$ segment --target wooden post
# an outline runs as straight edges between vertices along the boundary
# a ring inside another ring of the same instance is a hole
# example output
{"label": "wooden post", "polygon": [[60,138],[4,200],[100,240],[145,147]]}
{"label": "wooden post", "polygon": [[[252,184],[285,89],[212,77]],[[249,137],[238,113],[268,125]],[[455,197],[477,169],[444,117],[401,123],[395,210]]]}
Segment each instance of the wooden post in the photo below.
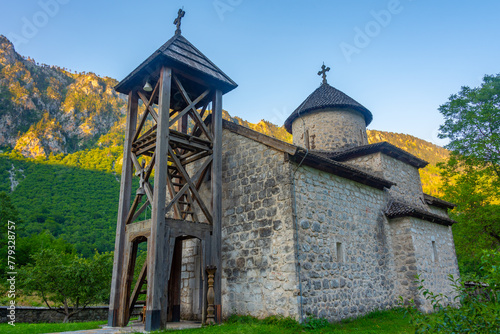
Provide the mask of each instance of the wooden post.
{"label": "wooden post", "polygon": [[124,267],[122,271],[122,286],[121,299],[119,311],[119,323],[124,324],[121,326],[126,326],[130,318],[130,298],[131,288],[133,281],[134,272],[137,254],[138,247],[138,243],[132,241],[126,240],[126,249],[124,257]]}
{"label": "wooden post", "polygon": [[156,158],[155,167],[154,190],[152,208],[151,235],[148,244],[148,282],[147,305],[145,328],[146,332],[160,329],[161,325],[161,298],[164,291],[164,286],[168,279],[166,275],[168,262],[166,260],[164,255],[165,239],[165,212],[166,190],[166,182],[168,165],[167,162],[167,155],[169,143],[169,119],[172,72],[170,68],[165,67],[161,68],[158,109],[158,118],[156,145]]}
{"label": "wooden post", "polygon": [[207,303],[208,303],[206,323],[204,324],[210,325],[215,324],[215,300],[214,277],[218,269],[214,266],[207,266],[206,270],[208,275],[208,282]]}
{"label": "wooden post", "polygon": [[201,306],[202,312],[202,324],[206,323],[207,309],[208,306],[207,299],[208,283],[207,285],[208,277],[206,270],[205,270],[210,260],[209,242],[210,236],[206,236],[208,237],[201,239],[201,249],[202,255],[201,259],[202,263],[201,262],[202,271],[201,276],[202,274],[202,292],[201,290],[202,296]]}
{"label": "wooden post", "polygon": [[221,275],[222,271],[221,260],[221,235],[222,213],[222,91],[216,90],[214,95],[212,116],[213,128],[213,146],[212,179],[213,209],[213,230],[211,240],[210,265],[216,266],[219,270],[215,271],[214,283],[215,305],[221,305]]}
{"label": "wooden post", "polygon": [[121,183],[119,201],[114,258],[109,308],[108,321],[108,325],[113,327],[126,325],[118,323],[118,311],[120,307],[120,299],[122,269],[124,265],[125,231],[125,226],[130,204],[130,200],[132,177],[133,173],[131,155],[132,140],[135,134],[137,121],[138,97],[136,91],[130,91],[128,99],[128,109],[126,121],[126,126]]}

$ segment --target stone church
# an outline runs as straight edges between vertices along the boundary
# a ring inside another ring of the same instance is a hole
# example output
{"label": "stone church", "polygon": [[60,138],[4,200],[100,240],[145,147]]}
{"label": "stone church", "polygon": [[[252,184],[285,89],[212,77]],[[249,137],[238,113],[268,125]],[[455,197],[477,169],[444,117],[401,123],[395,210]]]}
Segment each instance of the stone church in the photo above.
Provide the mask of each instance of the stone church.
{"label": "stone church", "polygon": [[[453,204],[423,193],[419,172],[428,163],[386,142],[368,145],[366,127],[372,120],[372,113],[352,98],[328,84],[324,77],[322,84],[308,96],[286,120],[284,126],[293,136],[293,145],[229,122],[223,121],[223,140],[222,299],[224,316],[234,313],[263,317],[275,314],[300,318],[310,315],[336,320],[394,306],[399,296],[416,300],[424,310],[430,308],[417,293],[416,274],[425,280],[425,287],[434,292],[453,296],[453,290],[446,276],[459,274],[451,227],[454,222],[448,217],[447,210],[453,208]],[[200,311],[193,286],[198,286],[200,268],[196,268],[199,245],[192,241],[186,241],[183,261],[181,310],[184,318],[197,318]]]}
{"label": "stone church", "polygon": [[[235,313],[263,317],[279,314],[300,320],[309,315],[337,320],[395,306],[399,296],[415,300],[424,309],[430,307],[417,292],[416,274],[425,280],[424,286],[436,293],[454,294],[447,275],[459,276],[451,226],[455,223],[446,214],[454,205],[423,193],[419,171],[426,162],[388,143],[368,144],[366,129],[373,117],[370,111],[352,98],[328,84],[324,64],[320,73],[324,80],[286,120],[284,126],[293,136],[293,145],[222,119],[222,95],[238,86],[180,33],[180,20],[185,13],[179,9],[176,34],[114,88],[129,97],[109,319],[110,326],[125,326],[135,305],[145,305],[145,329],[151,330],[180,319],[218,320]],[[133,288],[133,279],[137,246],[147,241],[148,257]],[[152,208],[151,219],[135,222],[149,204]],[[132,189],[132,174],[140,176],[139,189]],[[148,182],[154,168],[154,187]],[[139,115],[139,99],[145,111]]]}

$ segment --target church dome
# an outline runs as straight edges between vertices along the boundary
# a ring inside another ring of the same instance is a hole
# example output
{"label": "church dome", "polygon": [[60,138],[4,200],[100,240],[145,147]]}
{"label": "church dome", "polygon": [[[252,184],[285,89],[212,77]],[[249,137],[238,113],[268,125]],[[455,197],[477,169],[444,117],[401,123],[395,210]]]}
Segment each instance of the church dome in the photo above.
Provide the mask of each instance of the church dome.
{"label": "church dome", "polygon": [[359,103],[341,91],[329,85],[326,81],[326,76],[324,71],[317,74],[323,74],[323,84],[307,97],[300,105],[287,119],[284,124],[286,130],[293,135],[293,144],[313,150],[331,151],[335,151],[369,144],[368,143],[366,131],[366,126],[372,121],[373,117],[370,111]]}
{"label": "church dome", "polygon": [[372,122],[373,117],[371,112],[359,103],[341,91],[331,86],[328,83],[324,83],[307,97],[302,103],[285,121],[284,126],[289,133],[292,133],[292,124],[299,116],[303,116],[308,113],[317,112],[321,112],[322,110],[341,109],[349,109],[357,111],[361,113],[365,120],[365,125],[367,126]]}

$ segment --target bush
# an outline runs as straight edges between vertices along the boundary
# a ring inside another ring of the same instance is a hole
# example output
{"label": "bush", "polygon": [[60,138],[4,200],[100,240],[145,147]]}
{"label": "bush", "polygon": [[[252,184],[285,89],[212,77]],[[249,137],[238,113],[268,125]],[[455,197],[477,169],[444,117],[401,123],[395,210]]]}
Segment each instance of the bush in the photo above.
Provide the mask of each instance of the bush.
{"label": "bush", "polygon": [[404,306],[404,300],[400,296],[400,304],[405,315],[409,317],[411,322],[415,327],[415,333],[427,333],[431,332],[448,333],[500,333],[500,307],[498,295],[499,279],[498,273],[500,256],[497,252],[489,251],[484,251],[482,258],[482,277],[487,285],[485,285],[486,294],[476,294],[476,287],[470,288],[465,286],[464,282],[460,282],[459,279],[454,279],[451,274],[449,278],[457,294],[454,300],[458,306],[451,304],[446,305],[442,302],[448,298],[442,294],[436,294],[423,287],[424,280],[417,277],[418,289],[425,299],[430,302],[433,308],[434,314],[426,314],[419,311],[411,299],[409,306]]}

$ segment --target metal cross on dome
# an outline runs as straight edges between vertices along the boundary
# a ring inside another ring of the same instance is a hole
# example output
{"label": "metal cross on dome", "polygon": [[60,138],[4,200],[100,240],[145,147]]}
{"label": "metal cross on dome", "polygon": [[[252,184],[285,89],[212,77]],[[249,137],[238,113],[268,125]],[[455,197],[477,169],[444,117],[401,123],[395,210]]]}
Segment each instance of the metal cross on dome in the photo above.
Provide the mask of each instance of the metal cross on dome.
{"label": "metal cross on dome", "polygon": [[183,9],[179,9],[178,13],[178,17],[174,20],[173,24],[177,25],[176,26],[176,29],[175,34],[180,34],[181,32],[180,25],[181,27],[181,20],[183,16],[184,18],[185,12]]}
{"label": "metal cross on dome", "polygon": [[326,72],[330,71],[330,67],[326,67],[324,63],[323,64],[321,68],[322,70],[318,72],[318,75],[321,75],[323,79],[322,83],[325,84],[327,83],[326,74]]}

